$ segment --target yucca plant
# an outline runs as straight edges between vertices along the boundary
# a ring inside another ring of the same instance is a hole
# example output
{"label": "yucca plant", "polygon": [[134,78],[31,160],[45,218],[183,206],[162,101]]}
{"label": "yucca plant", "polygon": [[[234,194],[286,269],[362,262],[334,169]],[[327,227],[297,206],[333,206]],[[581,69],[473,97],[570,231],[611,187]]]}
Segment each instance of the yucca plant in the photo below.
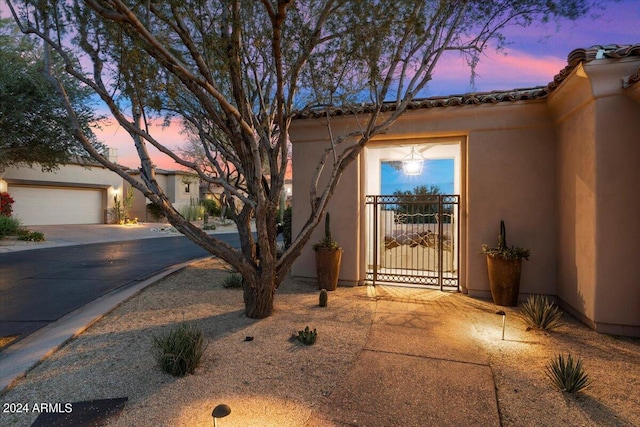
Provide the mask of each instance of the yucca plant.
{"label": "yucca plant", "polygon": [[591,385],[591,380],[583,369],[582,362],[579,358],[574,360],[570,353],[566,357],[560,353],[546,365],[546,373],[555,387],[564,392],[573,393],[578,392]]}
{"label": "yucca plant", "polygon": [[153,337],[153,341],[156,352],[156,359],[162,370],[174,376],[183,376],[188,373],[193,374],[198,366],[206,348],[206,344],[204,338],[203,333],[196,327],[181,323],[170,330],[164,335]]}
{"label": "yucca plant", "polygon": [[522,305],[523,318],[529,327],[549,331],[558,327],[562,324],[561,320],[562,312],[558,306],[548,300],[546,296],[542,295],[531,295]]}

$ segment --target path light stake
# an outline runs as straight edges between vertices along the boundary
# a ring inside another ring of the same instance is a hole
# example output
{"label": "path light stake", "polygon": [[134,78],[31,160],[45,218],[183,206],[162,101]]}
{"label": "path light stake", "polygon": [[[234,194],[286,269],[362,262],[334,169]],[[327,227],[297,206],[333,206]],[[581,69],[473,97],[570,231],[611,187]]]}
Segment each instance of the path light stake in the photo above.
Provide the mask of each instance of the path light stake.
{"label": "path light stake", "polygon": [[217,427],[217,418],[221,418],[225,417],[231,413],[231,410],[229,406],[225,404],[220,404],[215,407],[212,412],[214,427]]}
{"label": "path light stake", "polygon": [[501,310],[495,313],[502,316],[502,340],[504,340],[505,329],[506,317],[506,313],[503,311]]}

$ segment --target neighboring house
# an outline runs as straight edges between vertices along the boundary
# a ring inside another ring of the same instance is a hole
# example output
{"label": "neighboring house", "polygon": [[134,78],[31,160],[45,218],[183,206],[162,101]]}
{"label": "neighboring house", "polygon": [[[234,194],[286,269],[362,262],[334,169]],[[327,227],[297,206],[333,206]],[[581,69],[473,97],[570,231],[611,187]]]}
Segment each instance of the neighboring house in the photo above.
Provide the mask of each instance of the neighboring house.
{"label": "neighboring house", "polygon": [[[572,51],[567,66],[545,87],[418,100],[387,132],[376,137],[344,174],[327,210],[332,214],[333,236],[344,249],[340,279],[343,284],[364,284],[387,267],[388,253],[404,243],[371,226],[391,211],[377,205],[376,215],[371,214],[373,195],[380,194],[381,162],[405,160],[413,148],[426,158],[452,158],[455,165],[454,189],[460,209],[446,226],[451,226],[444,249],[449,251],[439,262],[453,265],[435,281],[452,276],[456,287],[471,296],[490,297],[485,257],[479,253],[483,243],[495,246],[500,219],[507,223],[508,243],[531,249],[531,259],[524,262],[520,298],[532,293],[556,296],[564,308],[598,331],[640,337],[640,220],[640,127],[640,46],[600,46]],[[294,179],[293,236],[301,229],[310,209],[307,199],[316,161],[328,144],[327,111],[311,111],[291,122]],[[330,110],[333,133],[358,129],[362,122],[347,110]],[[292,268],[292,276],[315,278],[314,252],[309,244]],[[432,239],[428,234],[410,248],[426,251]],[[394,233],[409,226],[393,219]],[[312,238],[312,243],[321,239],[323,231],[320,225]],[[382,277],[393,283],[393,270]],[[365,105],[358,114],[369,113]]]}
{"label": "neighboring house", "polygon": [[[38,166],[11,167],[0,173],[0,192],[8,191],[14,200],[13,213],[25,226],[75,224],[98,224],[113,223],[115,219],[114,213],[115,197],[122,203],[131,185],[118,175],[92,160],[84,160],[61,165],[58,169],[50,172],[44,171]],[[199,183],[197,175],[185,172],[156,169],[157,181],[178,211],[199,198]],[[141,221],[155,221],[146,211],[147,200],[139,191],[134,190],[133,206],[129,214],[129,218],[137,218]],[[110,148],[110,159],[117,163],[117,151]],[[139,178],[139,171],[129,171],[129,175]]]}
{"label": "neighboring house", "polygon": [[[200,188],[199,179],[197,175],[193,173],[181,171],[172,171],[160,169],[156,169],[156,179],[159,185],[163,190],[177,211],[181,213],[181,209],[193,203],[197,203],[200,197]],[[129,217],[136,218],[141,221],[152,222],[156,220],[153,216],[149,214],[146,207],[150,201],[145,197],[139,191],[134,189],[134,199],[133,206],[129,213]],[[139,171],[130,171],[129,174],[138,180],[141,180]],[[124,194],[126,195],[129,188],[131,188],[130,184],[125,181],[124,186]]]}
{"label": "neighboring house", "polygon": [[57,170],[49,172],[43,171],[37,166],[11,167],[0,173],[0,191],[8,191],[14,200],[13,215],[21,220],[23,225],[98,224],[109,222],[113,206],[113,195],[122,194],[123,180],[118,175],[94,162],[85,163],[78,162],[61,165]]}

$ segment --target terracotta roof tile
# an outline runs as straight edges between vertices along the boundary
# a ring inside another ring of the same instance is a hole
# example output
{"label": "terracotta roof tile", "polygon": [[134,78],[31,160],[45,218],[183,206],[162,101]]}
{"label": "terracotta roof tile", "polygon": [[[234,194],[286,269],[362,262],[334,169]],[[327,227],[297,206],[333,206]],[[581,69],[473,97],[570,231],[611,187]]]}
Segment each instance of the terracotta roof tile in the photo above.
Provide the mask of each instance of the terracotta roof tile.
{"label": "terracotta roof tile", "polygon": [[[640,43],[632,45],[598,45],[587,48],[575,49],[568,56],[568,65],[558,73],[548,85],[537,87],[502,91],[476,92],[459,95],[441,96],[416,99],[407,107],[413,109],[443,107],[523,101],[545,98],[559,86],[566,78],[580,63],[603,59],[623,58],[633,56],[640,56]],[[316,118],[329,116],[338,116],[368,113],[372,112],[374,106],[368,104],[337,107],[331,106],[319,106],[296,113],[294,119]],[[381,112],[393,111],[396,107],[395,101],[383,104]],[[637,73],[629,78],[629,85],[640,82],[640,68]]]}
{"label": "terracotta roof tile", "polygon": [[632,56],[640,56],[640,42],[639,44],[629,45],[618,45],[614,44],[610,45],[596,45],[589,48],[581,48],[573,50],[568,56],[568,66],[573,67],[577,66],[580,62],[588,62],[600,59],[622,58]]}
{"label": "terracotta roof tile", "polygon": [[638,70],[633,74],[627,77],[625,82],[624,85],[625,87],[629,87],[640,82],[640,68],[638,68]]}

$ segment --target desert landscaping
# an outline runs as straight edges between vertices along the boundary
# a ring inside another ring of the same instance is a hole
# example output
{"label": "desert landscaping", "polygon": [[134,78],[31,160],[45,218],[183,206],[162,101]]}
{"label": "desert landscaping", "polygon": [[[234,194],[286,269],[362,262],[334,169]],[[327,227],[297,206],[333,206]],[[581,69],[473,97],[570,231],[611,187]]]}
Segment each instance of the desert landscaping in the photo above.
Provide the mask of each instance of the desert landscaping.
{"label": "desert landscaping", "polygon": [[[640,426],[640,339],[614,337],[596,333],[564,313],[564,325],[552,332],[527,331],[515,308],[506,308],[505,340],[501,339],[501,316],[495,316],[496,306],[488,301],[473,299],[459,293],[383,286],[340,287],[329,295],[328,308],[318,307],[318,292],[314,283],[288,279],[277,293],[275,315],[260,321],[244,317],[241,289],[226,289],[220,284],[230,271],[216,258],[197,262],[151,286],[112,311],[29,372],[2,395],[1,402],[76,402],[96,399],[129,398],[121,413],[110,420],[107,426],[212,426],[211,409],[221,403],[228,404],[232,415],[219,421],[219,426],[323,426],[368,425],[365,421],[346,421],[336,414],[334,396],[345,396],[344,382],[364,348],[372,356],[389,354],[368,347],[372,327],[383,303],[406,304],[407,310],[415,310],[414,322],[403,326],[416,328],[416,344],[429,340],[429,319],[451,320],[459,328],[447,339],[464,341],[483,357],[479,364],[489,367],[494,381],[501,426]],[[182,321],[202,329],[208,345],[196,374],[177,378],[160,371],[153,357],[153,337]],[[558,353],[569,353],[581,359],[593,385],[578,394],[566,394],[555,389],[545,374],[545,365]],[[1,414],[1,426],[30,426],[39,414]],[[305,347],[291,339],[292,333],[307,326],[318,329],[317,343]],[[430,404],[417,395],[416,404]],[[469,419],[467,425],[478,425],[477,420]]]}

